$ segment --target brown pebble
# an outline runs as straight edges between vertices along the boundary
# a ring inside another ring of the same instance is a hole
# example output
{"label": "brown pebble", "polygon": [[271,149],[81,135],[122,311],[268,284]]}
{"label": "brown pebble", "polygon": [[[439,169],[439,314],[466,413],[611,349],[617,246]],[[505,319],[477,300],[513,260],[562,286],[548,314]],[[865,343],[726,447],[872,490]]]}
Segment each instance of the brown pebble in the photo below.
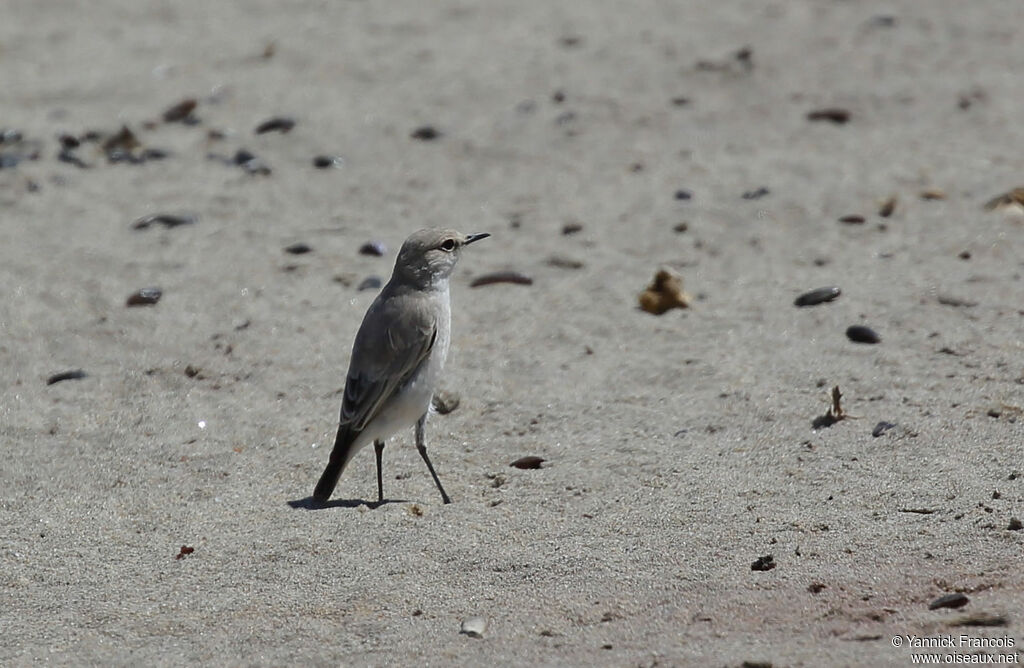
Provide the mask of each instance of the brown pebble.
{"label": "brown pebble", "polygon": [[860,325],[855,325],[849,327],[846,331],[846,336],[853,342],[868,344],[876,344],[881,342],[881,337],[875,331],[868,327]]}
{"label": "brown pebble", "polygon": [[538,469],[542,468],[541,464],[547,460],[537,456],[525,456],[516,460],[509,465],[513,467],[526,470],[527,469]]}
{"label": "brown pebble", "polygon": [[806,292],[798,296],[794,301],[794,305],[798,307],[804,307],[816,305],[832,301],[839,297],[841,293],[840,287],[830,286],[816,289]]}
{"label": "brown pebble", "polygon": [[142,288],[129,296],[126,301],[126,306],[130,307],[154,305],[158,303],[162,295],[162,290],[158,288]]}
{"label": "brown pebble", "polygon": [[470,287],[474,288],[501,283],[509,283],[521,285],[533,285],[533,279],[521,273],[514,271],[501,271],[485,274],[477,277],[471,281]]}
{"label": "brown pebble", "polygon": [[1024,207],[1024,187],[1018,187],[994,197],[986,202],[984,206],[984,210],[1000,210],[1015,207],[1019,208]]}
{"label": "brown pebble", "polygon": [[673,226],[673,231],[677,233],[683,233],[689,230],[689,223],[685,221],[680,222]]}
{"label": "brown pebble", "polygon": [[824,584],[819,582],[815,582],[808,586],[807,591],[813,594],[819,593],[828,587]]}
{"label": "brown pebble", "polygon": [[811,121],[827,121],[836,124],[845,124],[850,120],[851,114],[848,110],[840,108],[824,108],[808,112],[806,118]]}
{"label": "brown pebble", "polygon": [[969,602],[969,598],[964,593],[952,593],[940,597],[931,602],[928,607],[929,610],[934,610],[942,608],[959,608],[964,606]]}
{"label": "brown pebble", "polygon": [[881,205],[878,211],[878,215],[882,217],[887,218],[891,216],[895,210],[898,200],[897,196],[893,195],[886,199]]}
{"label": "brown pebble", "polygon": [[186,98],[168,108],[164,111],[162,116],[164,121],[168,123],[183,121],[190,116],[197,106],[198,102],[195,98]]}
{"label": "brown pebble", "polygon": [[687,308],[692,300],[691,296],[683,290],[683,279],[679,274],[667,268],[662,268],[656,273],[652,282],[638,297],[639,305],[642,310],[655,315],[660,315],[674,308]]}
{"label": "brown pebble", "polygon": [[262,134],[274,131],[281,132],[282,134],[287,133],[297,124],[294,118],[281,116],[283,117],[273,117],[259,124],[254,130],[255,134]]}
{"label": "brown pebble", "polygon": [[67,380],[72,380],[83,379],[87,377],[87,375],[83,370],[79,369],[77,370],[72,370],[58,373],[51,376],[47,379],[47,385],[50,385]]}
{"label": "brown pebble", "polygon": [[182,545],[179,552],[174,559],[180,560],[191,554],[195,552],[195,548],[183,545]]}
{"label": "brown pebble", "polygon": [[934,188],[924,190],[920,194],[920,199],[928,201],[941,200],[945,200],[947,197],[946,193],[940,189]]}
{"label": "brown pebble", "polygon": [[864,216],[857,214],[848,214],[850,215],[845,215],[839,218],[839,222],[847,224],[863,224],[866,220]]}

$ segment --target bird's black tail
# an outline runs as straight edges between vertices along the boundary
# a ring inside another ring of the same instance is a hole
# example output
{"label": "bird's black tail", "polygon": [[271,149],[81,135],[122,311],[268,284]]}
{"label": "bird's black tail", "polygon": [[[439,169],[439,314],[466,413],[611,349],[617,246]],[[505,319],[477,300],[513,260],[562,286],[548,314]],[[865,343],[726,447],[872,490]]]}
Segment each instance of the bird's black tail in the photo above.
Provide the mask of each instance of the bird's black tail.
{"label": "bird's black tail", "polygon": [[350,457],[350,449],[359,432],[352,429],[347,425],[340,425],[329,461],[314,490],[313,497],[317,502],[326,502],[332,494]]}

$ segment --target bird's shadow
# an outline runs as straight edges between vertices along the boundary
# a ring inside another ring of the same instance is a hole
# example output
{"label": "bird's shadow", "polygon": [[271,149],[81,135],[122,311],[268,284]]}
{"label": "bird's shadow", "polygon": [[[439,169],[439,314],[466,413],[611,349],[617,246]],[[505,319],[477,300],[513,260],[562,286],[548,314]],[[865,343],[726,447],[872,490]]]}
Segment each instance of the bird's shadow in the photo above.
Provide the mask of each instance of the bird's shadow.
{"label": "bird's shadow", "polygon": [[317,501],[312,496],[288,501],[287,504],[294,509],[313,510],[323,510],[333,508],[357,508],[364,505],[371,509],[375,509],[385,504],[406,503],[408,500],[400,499],[386,499],[381,502],[372,501],[368,501],[361,499],[336,499],[323,502]]}

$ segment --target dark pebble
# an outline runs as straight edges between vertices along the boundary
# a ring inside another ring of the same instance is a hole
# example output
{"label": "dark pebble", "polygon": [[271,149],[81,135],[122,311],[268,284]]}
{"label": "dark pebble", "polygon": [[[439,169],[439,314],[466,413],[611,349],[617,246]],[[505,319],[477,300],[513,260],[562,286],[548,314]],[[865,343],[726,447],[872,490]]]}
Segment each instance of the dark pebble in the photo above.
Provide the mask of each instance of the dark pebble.
{"label": "dark pebble", "polygon": [[59,135],[58,138],[62,148],[67,149],[74,149],[80,147],[80,142],[78,138],[72,135],[64,133]]}
{"label": "dark pebble", "polygon": [[674,199],[682,201],[686,200],[690,200],[692,198],[692,194],[690,191],[683,189],[677,189],[674,194]]}
{"label": "dark pebble", "polygon": [[193,378],[199,375],[200,369],[190,364],[186,366],[184,371],[185,375],[190,378]]}
{"label": "dark pebble", "polygon": [[682,96],[678,96],[671,99],[671,104],[674,106],[685,106],[691,103],[691,99],[688,97]]}
{"label": "dark pebble", "polygon": [[777,565],[774,560],[773,555],[769,554],[758,558],[758,559],[751,564],[751,570],[756,571],[767,571],[775,568]]}
{"label": "dark pebble", "polygon": [[580,232],[583,228],[583,224],[574,222],[565,224],[562,228],[562,235],[571,235]]}
{"label": "dark pebble", "polygon": [[305,243],[299,242],[286,247],[284,250],[286,253],[298,255],[312,252],[312,247]]}
{"label": "dark pebble", "polygon": [[865,217],[861,215],[855,214],[845,215],[839,218],[839,222],[847,224],[863,224],[865,221]]}
{"label": "dark pebble", "polygon": [[131,224],[131,229],[142,230],[157,225],[162,225],[169,230],[180,226],[195,224],[199,221],[199,215],[190,213],[184,214],[175,214],[159,213],[141,217]]}
{"label": "dark pebble", "polygon": [[375,241],[371,241],[363,244],[359,249],[359,253],[363,255],[376,256],[384,256],[387,251],[386,247],[383,243]]}
{"label": "dark pebble", "polygon": [[142,161],[155,160],[161,160],[170,156],[170,152],[164,149],[156,148],[145,148],[139,156]]}
{"label": "dark pebble", "polygon": [[942,608],[959,608],[964,606],[969,602],[969,598],[964,593],[952,593],[938,598],[931,602],[928,607],[929,610],[934,610]]}
{"label": "dark pebble", "polygon": [[160,299],[162,295],[162,290],[158,288],[142,288],[129,296],[126,301],[126,306],[130,307],[139,306],[155,305]]}
{"label": "dark pebble", "polygon": [[823,108],[825,109],[813,110],[807,114],[807,119],[811,121],[826,121],[838,124],[845,124],[850,120],[851,114],[848,110],[840,108]]}
{"label": "dark pebble", "polygon": [[183,121],[190,116],[195,109],[198,103],[195,98],[187,98],[170,107],[165,110],[162,115],[164,122],[169,123]]}
{"label": "dark pebble", "polygon": [[875,426],[872,431],[872,436],[877,438],[884,434],[887,431],[896,427],[894,423],[883,421],[879,421]]}
{"label": "dark pebble", "polygon": [[274,117],[259,124],[255,129],[255,134],[260,134],[275,131],[286,133],[293,129],[296,124],[295,118],[287,117]]}
{"label": "dark pebble", "polygon": [[381,278],[376,276],[368,276],[357,286],[357,290],[360,291],[372,289],[380,289],[383,283]]}
{"label": "dark pebble", "polygon": [[58,154],[58,159],[59,161],[68,163],[80,168],[89,168],[90,165],[81,160],[71,149],[62,149]]}
{"label": "dark pebble", "polygon": [[532,279],[518,272],[512,271],[501,271],[482,275],[476,278],[470,283],[470,287],[479,287],[499,283],[510,283],[522,285],[532,285],[533,281]]}
{"label": "dark pebble", "polygon": [[585,266],[584,262],[564,256],[556,255],[548,258],[546,262],[550,266],[563,269],[580,269]]}
{"label": "dark pebble", "polygon": [[432,126],[423,126],[414,130],[411,134],[411,138],[423,141],[431,141],[439,138],[443,135],[440,131]]}
{"label": "dark pebble", "polygon": [[803,293],[795,299],[794,305],[798,307],[803,307],[812,306],[832,301],[839,297],[841,293],[840,287],[830,286],[816,289]]}
{"label": "dark pebble", "polygon": [[104,140],[101,145],[102,150],[107,154],[108,158],[112,161],[111,154],[119,152],[131,153],[135,149],[141,146],[141,143],[132,131],[127,125],[123,125],[121,129],[115,134]]}
{"label": "dark pebble", "polygon": [[689,230],[689,223],[684,221],[677,224],[673,226],[673,231],[677,233],[683,233]]}
{"label": "dark pebble", "polygon": [[753,200],[758,199],[770,194],[770,190],[765,187],[760,187],[755,190],[745,192],[742,194],[742,198],[748,200]]}
{"label": "dark pebble", "polygon": [[324,169],[332,167],[340,167],[344,164],[342,158],[338,156],[324,155],[318,155],[313,158],[312,162],[314,166],[319,169]]}
{"label": "dark pebble", "polygon": [[11,144],[20,142],[23,137],[22,133],[18,130],[10,128],[2,128],[0,131],[0,144]]}
{"label": "dark pebble", "polygon": [[897,196],[892,196],[883,202],[879,209],[878,214],[880,216],[886,218],[890,217],[893,213],[897,204]]}
{"label": "dark pebble", "polygon": [[235,165],[241,166],[248,162],[256,159],[256,155],[244,148],[236,151],[236,152],[232,159]]}
{"label": "dark pebble", "polygon": [[47,385],[50,385],[67,380],[74,380],[86,378],[87,374],[82,370],[72,370],[58,373],[51,376],[47,379]]}
{"label": "dark pebble", "polygon": [[516,460],[509,465],[513,467],[521,469],[538,469],[542,468],[541,464],[546,460],[537,456],[525,456]]}
{"label": "dark pebble", "polygon": [[1019,531],[1024,529],[1024,523],[1018,518],[1011,518],[1007,526],[1007,530],[1014,531]]}
{"label": "dark pebble", "polygon": [[855,325],[849,327],[846,331],[846,336],[853,342],[868,344],[876,344],[881,342],[881,337],[875,331],[868,327],[860,325]]}

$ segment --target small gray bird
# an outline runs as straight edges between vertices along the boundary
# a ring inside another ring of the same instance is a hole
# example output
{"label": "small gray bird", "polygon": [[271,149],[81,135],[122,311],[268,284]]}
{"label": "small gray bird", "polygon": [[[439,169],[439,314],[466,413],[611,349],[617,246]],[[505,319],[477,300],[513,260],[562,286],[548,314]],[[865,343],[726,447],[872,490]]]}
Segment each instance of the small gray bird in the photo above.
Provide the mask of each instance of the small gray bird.
{"label": "small gray bird", "polygon": [[450,342],[450,312],[449,279],[464,246],[489,236],[485,234],[464,235],[449,229],[422,229],[412,234],[404,243],[398,255],[392,276],[367,311],[355,339],[349,365],[336,440],[327,465],[313,493],[315,501],[324,502],[330,498],[345,467],[362,447],[372,442],[375,447],[379,503],[384,501],[381,463],[385,440],[403,428],[415,425],[416,446],[446,504],[450,501],[427,455],[424,432],[428,410],[446,359]]}

